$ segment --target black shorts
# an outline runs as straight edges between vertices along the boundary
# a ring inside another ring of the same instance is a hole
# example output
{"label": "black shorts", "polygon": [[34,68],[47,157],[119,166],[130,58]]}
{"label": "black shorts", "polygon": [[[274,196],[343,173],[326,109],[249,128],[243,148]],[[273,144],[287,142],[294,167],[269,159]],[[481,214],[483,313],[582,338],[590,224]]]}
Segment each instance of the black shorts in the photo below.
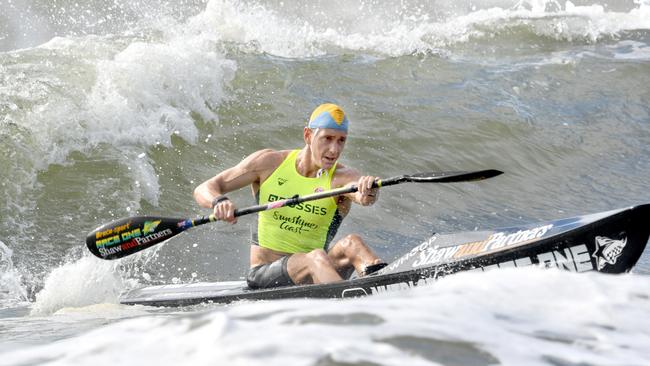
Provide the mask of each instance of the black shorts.
{"label": "black shorts", "polygon": [[287,263],[290,256],[285,256],[273,262],[260,265],[250,268],[247,277],[247,283],[250,289],[254,289],[269,288],[294,285],[294,283],[289,276],[287,268]]}

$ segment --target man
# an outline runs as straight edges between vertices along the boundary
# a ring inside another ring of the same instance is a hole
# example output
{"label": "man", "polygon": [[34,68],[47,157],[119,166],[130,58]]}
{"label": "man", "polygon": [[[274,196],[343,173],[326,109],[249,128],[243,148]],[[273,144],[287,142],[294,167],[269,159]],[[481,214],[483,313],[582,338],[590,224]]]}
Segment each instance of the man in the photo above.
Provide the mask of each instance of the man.
{"label": "man", "polygon": [[342,220],[348,214],[352,202],[365,206],[374,204],[378,197],[378,189],[373,189],[372,185],[376,178],[372,176],[361,176],[357,171],[338,162],[346,142],[349,122],[344,112],[339,106],[330,103],[321,105],[314,110],[303,132],[305,146],[300,150],[288,150],[276,151],[268,149],[257,151],[235,166],[220,173],[198,186],[194,192],[195,199],[202,207],[211,208],[218,219],[234,224],[238,220],[234,217],[235,205],[224,194],[250,185],[259,205],[297,195],[301,195],[357,184],[358,192],[299,204],[289,207],[259,212],[257,224],[253,234],[250,256],[250,269],[246,280],[250,288],[265,288],[297,284],[328,283],[342,280],[354,270],[361,276],[377,271],[385,265],[362,240],[358,235],[349,235],[334,244],[330,244]]}

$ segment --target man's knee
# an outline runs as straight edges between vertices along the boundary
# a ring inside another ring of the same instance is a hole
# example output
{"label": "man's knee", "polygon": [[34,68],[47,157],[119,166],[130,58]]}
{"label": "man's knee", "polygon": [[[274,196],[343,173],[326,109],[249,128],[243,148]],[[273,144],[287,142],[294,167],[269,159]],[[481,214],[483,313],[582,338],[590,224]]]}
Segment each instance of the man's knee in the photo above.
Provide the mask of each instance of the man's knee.
{"label": "man's knee", "polygon": [[349,234],[341,240],[338,245],[342,246],[339,248],[345,252],[351,251],[355,252],[361,247],[365,246],[365,244],[360,236],[356,234]]}
{"label": "man's knee", "polygon": [[346,241],[348,241],[351,243],[364,244],[363,240],[360,235],[356,234],[350,234],[345,237]]}
{"label": "man's knee", "polygon": [[307,255],[311,262],[317,265],[321,265],[322,266],[327,265],[331,266],[331,260],[325,250],[321,249],[315,249],[310,252]]}

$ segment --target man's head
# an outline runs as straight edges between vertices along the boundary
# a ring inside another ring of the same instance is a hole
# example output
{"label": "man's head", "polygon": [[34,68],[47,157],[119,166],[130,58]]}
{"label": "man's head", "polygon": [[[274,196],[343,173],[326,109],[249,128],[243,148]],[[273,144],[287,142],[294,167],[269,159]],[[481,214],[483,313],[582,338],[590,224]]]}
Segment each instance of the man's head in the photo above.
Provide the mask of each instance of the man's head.
{"label": "man's head", "polygon": [[340,157],[346,141],[349,122],[344,112],[339,106],[329,103],[318,106],[312,113],[308,125],[304,130],[304,137],[306,144],[310,147],[312,155],[312,159],[319,168],[330,169]]}

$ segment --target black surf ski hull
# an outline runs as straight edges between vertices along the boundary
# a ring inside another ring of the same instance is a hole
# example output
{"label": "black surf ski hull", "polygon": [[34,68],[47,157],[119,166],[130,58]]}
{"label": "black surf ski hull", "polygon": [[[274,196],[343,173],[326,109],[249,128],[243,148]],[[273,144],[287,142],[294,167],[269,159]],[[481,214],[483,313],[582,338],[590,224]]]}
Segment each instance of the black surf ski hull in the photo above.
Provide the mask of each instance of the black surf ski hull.
{"label": "black surf ski hull", "polygon": [[646,246],[650,232],[650,204],[622,209],[529,225],[494,230],[435,235],[372,276],[328,284],[304,285],[258,290],[249,290],[243,281],[152,286],[130,291],[120,299],[121,304],[159,306],[185,306],[203,303],[228,303],[241,300],[265,300],[291,298],[341,298],[361,296],[412,287],[428,283],[446,275],[462,271],[483,271],[493,268],[518,267],[533,265],[557,268],[575,272],[597,271],[607,273],[622,273],[630,271],[640,257]]}

